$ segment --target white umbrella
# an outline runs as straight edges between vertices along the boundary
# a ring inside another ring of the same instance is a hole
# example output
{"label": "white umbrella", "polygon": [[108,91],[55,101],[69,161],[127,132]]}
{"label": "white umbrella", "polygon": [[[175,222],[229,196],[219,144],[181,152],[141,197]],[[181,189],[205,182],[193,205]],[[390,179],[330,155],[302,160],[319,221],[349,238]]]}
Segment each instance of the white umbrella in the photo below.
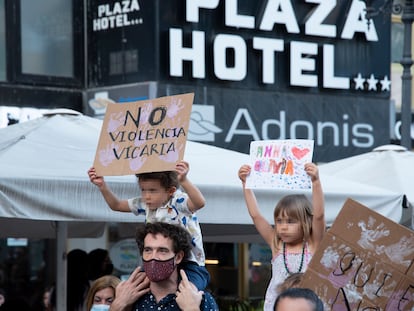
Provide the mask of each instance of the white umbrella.
{"label": "white umbrella", "polygon": [[[325,174],[337,177],[370,185],[405,195],[411,206],[414,205],[414,152],[408,151],[403,147],[395,145],[384,145],[376,148],[370,152],[335,161],[320,165],[320,170],[321,174]],[[403,218],[402,222],[406,222]]]}
{"label": "white umbrella", "polygon": [[[58,306],[64,308],[66,279],[64,258],[66,237],[76,234],[87,236],[101,223],[112,222],[123,223],[135,228],[137,222],[143,222],[142,217],[135,217],[127,213],[119,213],[109,210],[97,188],[88,181],[87,170],[93,162],[103,121],[84,116],[55,115],[13,125],[0,130],[0,236],[31,237],[56,237],[58,253]],[[252,237],[258,236],[246,209],[240,183],[237,176],[238,167],[250,160],[248,155],[225,149],[187,141],[184,159],[190,163],[189,179],[198,186],[206,198],[206,207],[200,211],[199,216],[206,241],[252,241]],[[327,223],[331,224],[347,199],[349,197],[398,222],[401,216],[401,196],[397,193],[327,176],[322,178],[327,204]],[[134,176],[114,176],[106,178],[114,192],[121,198],[128,198],[137,194],[138,188]],[[273,219],[272,213],[276,202],[287,192],[281,191],[257,191],[257,197],[264,214],[269,220]],[[309,195],[311,191],[303,191]]]}
{"label": "white umbrella", "polygon": [[[36,236],[40,238],[40,232],[46,232],[45,223],[54,233],[52,222],[69,222],[68,232],[71,236],[71,225],[85,224],[90,231],[89,223],[105,222],[132,223],[143,222],[142,217],[134,217],[128,213],[114,212],[108,208],[97,188],[88,181],[87,170],[93,163],[103,121],[85,116],[55,115],[13,125],[0,130],[0,236]],[[188,141],[186,145],[184,159],[190,163],[189,179],[198,186],[206,198],[206,207],[199,212],[200,221],[204,226],[209,225],[214,226],[213,235],[219,235],[218,227],[229,228],[231,233],[231,225],[253,225],[245,205],[240,182],[237,176],[238,169],[243,164],[251,162],[249,155],[204,144]],[[333,222],[347,198],[351,198],[398,222],[401,215],[399,203],[402,197],[396,193],[366,185],[328,176],[321,176],[327,204],[327,224]],[[135,176],[110,176],[106,178],[115,193],[123,199],[139,194]],[[290,191],[276,190],[256,191],[259,202],[265,216],[271,221],[274,207],[277,201]],[[16,223],[12,226],[7,226],[10,231],[6,231],[5,225],[11,217]],[[310,195],[310,190],[297,191]],[[22,221],[20,226],[18,220]]]}

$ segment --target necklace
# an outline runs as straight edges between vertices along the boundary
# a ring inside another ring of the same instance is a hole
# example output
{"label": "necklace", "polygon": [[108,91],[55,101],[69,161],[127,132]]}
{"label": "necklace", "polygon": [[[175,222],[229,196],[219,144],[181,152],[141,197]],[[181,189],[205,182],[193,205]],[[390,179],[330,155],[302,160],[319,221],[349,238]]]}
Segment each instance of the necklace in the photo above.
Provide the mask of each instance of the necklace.
{"label": "necklace", "polygon": [[[287,254],[286,245],[283,241],[283,256],[284,264],[286,272],[290,275],[294,273],[289,270],[287,262]],[[297,272],[298,273],[302,272],[302,271],[304,260],[305,249],[306,243],[304,242],[303,244],[301,258],[300,264],[299,268]]]}

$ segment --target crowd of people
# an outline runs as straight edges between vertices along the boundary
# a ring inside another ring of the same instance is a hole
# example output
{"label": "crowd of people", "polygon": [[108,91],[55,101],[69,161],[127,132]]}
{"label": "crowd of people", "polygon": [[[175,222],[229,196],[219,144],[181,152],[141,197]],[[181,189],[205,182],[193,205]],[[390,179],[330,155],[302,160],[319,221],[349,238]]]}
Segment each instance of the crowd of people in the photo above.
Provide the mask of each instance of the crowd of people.
{"label": "crowd of people", "polygon": [[[201,311],[207,304],[211,311],[216,304],[211,296],[207,296],[204,290],[209,282],[209,275],[204,266],[204,252],[200,227],[195,212],[205,206],[205,200],[201,192],[188,179],[189,164],[183,160],[177,163],[175,171],[138,174],[138,185],[142,196],[130,199],[120,199],[109,189],[102,176],[98,176],[92,167],[88,172],[90,180],[98,187],[109,207],[114,211],[131,212],[136,215],[144,214],[147,225],[162,223],[177,225],[185,230],[191,235],[192,241],[189,259],[184,261],[181,256],[177,257],[177,252],[171,252],[171,246],[163,248],[165,253],[154,255],[163,239],[157,237],[158,232],[152,232],[149,237],[145,235],[136,238],[143,257],[143,266],[146,276],[150,280],[149,293],[140,288],[136,297],[124,300],[116,298],[112,310],[124,310],[132,305],[139,306],[141,310],[164,306],[168,303],[171,307],[164,310],[180,310],[176,304],[190,299],[182,299],[181,287],[192,290],[189,296],[194,297],[198,295],[205,299],[200,306]],[[303,195],[288,195],[278,202],[274,210],[274,225],[261,214],[254,192],[246,187],[246,179],[252,168],[248,165],[243,165],[239,170],[238,175],[241,181],[247,209],[257,230],[272,250],[272,276],[265,295],[264,311],[276,310],[277,305],[283,305],[277,300],[285,291],[298,285],[325,232],[325,218],[324,197],[318,167],[313,163],[307,163],[303,168],[312,181],[312,203]],[[133,274],[135,279],[121,286],[120,292],[126,288],[130,290],[141,287],[144,282],[138,275],[143,273],[139,267]],[[161,289],[158,282],[167,276],[176,274],[171,282]],[[179,263],[183,267],[180,273],[174,270]],[[145,246],[145,242],[156,246]],[[282,302],[287,301],[291,297],[286,297]],[[320,310],[319,305],[314,310]],[[169,236],[163,233],[164,238]],[[302,298],[309,300],[307,296]],[[181,186],[184,191],[180,191]]]}
{"label": "crowd of people", "polygon": [[[110,276],[117,279],[117,277],[111,275],[113,272],[113,265],[109,256],[109,252],[104,249],[98,248],[89,252],[79,249],[74,249],[67,253],[67,310],[84,310],[86,296],[89,290],[93,287],[92,284],[105,276]],[[26,286],[24,291],[16,291],[14,287],[10,287],[8,293],[5,289],[0,289],[0,310],[17,310],[46,311],[52,311],[56,310],[56,289],[54,284],[43,286],[39,284],[29,287],[29,279],[27,276]]]}
{"label": "crowd of people", "polygon": [[[196,212],[205,206],[204,196],[196,186],[188,180],[189,164],[179,160],[174,171],[146,173],[136,175],[140,196],[128,199],[119,199],[111,190],[102,176],[98,176],[93,166],[88,172],[90,180],[98,188],[109,207],[115,211],[126,212],[145,216],[145,225],[138,228],[136,234],[136,242],[142,258],[142,266],[138,266],[130,275],[128,279],[123,281],[112,274],[113,266],[107,249],[96,249],[88,253],[79,249],[71,250],[67,255],[67,311],[92,311],[105,310],[118,311],[141,310],[182,310],[186,311],[205,310],[213,311],[219,309],[214,296],[206,289],[210,281],[210,276],[205,266],[205,257],[200,226]],[[325,231],[324,198],[317,165],[308,162],[304,167],[312,182],[312,203],[303,195],[289,195],[280,199],[275,206],[273,223],[261,214],[254,192],[246,187],[246,180],[252,170],[249,165],[241,166],[238,173],[241,182],[247,209],[258,232],[271,249],[272,255],[272,274],[265,294],[264,311],[279,311],[292,310],[320,311],[324,309],[322,301],[310,289],[300,288],[300,282],[313,255],[316,251]],[[41,303],[43,311],[55,311],[56,299],[55,289],[52,285],[44,290]],[[15,310],[17,302],[19,310],[30,309],[29,305],[24,308],[23,301],[9,301],[5,293],[0,291],[0,311]]]}

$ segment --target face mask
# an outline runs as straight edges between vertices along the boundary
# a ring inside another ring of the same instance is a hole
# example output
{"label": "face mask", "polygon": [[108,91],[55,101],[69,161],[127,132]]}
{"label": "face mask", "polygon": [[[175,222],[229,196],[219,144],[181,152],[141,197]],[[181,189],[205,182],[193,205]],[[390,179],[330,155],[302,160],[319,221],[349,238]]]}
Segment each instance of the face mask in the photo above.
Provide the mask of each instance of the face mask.
{"label": "face mask", "polygon": [[157,282],[165,280],[170,277],[170,276],[173,272],[175,268],[175,261],[174,263],[175,256],[170,259],[168,259],[163,261],[155,259],[152,259],[147,261],[143,260],[143,264],[144,270],[146,274],[150,281]]}
{"label": "face mask", "polygon": [[91,307],[90,311],[109,311],[110,307],[110,305],[100,304],[95,304]]}

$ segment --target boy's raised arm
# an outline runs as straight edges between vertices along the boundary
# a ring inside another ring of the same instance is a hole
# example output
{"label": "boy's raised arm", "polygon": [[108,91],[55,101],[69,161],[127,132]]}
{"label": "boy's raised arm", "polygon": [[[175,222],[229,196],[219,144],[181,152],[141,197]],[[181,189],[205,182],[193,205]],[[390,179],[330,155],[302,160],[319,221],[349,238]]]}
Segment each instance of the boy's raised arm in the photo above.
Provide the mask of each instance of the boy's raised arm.
{"label": "boy's raised arm", "polygon": [[189,166],[188,162],[181,161],[176,164],[176,169],[178,176],[179,181],[181,186],[188,196],[188,207],[193,213],[205,206],[205,199],[199,188],[192,183],[187,177],[189,170]]}
{"label": "boy's raised arm", "polygon": [[115,211],[126,212],[131,212],[131,211],[128,205],[128,201],[126,200],[121,200],[114,194],[106,183],[103,176],[97,176],[95,168],[91,167],[88,171],[88,175],[90,180],[93,184],[97,186],[106,202],[111,209]]}

